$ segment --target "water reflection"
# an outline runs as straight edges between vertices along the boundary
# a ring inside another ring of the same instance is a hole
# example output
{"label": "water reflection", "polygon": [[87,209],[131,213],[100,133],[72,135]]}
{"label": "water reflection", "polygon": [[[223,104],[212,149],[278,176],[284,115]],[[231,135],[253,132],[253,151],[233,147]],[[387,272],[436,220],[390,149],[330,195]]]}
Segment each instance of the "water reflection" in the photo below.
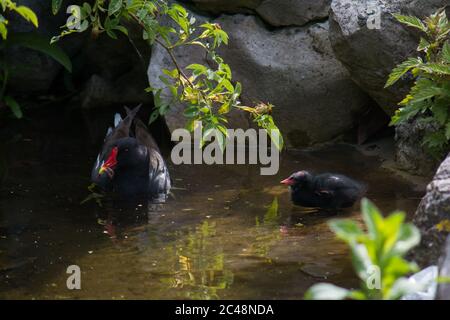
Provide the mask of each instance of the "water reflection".
{"label": "water reflection", "polygon": [[184,298],[195,299],[219,299],[220,290],[228,288],[233,284],[233,272],[227,268],[224,259],[225,255],[222,247],[215,241],[216,233],[216,223],[205,220],[193,230],[189,231],[185,238],[180,238],[166,248],[169,258],[172,262],[172,267],[174,271],[170,277],[162,278],[161,281],[171,287],[183,290]]}
{"label": "water reflection", "polygon": [[[398,207],[412,212],[418,202],[409,184],[380,169],[378,161],[344,147],[317,154],[305,153],[283,155],[280,176],[263,177],[246,167],[230,166],[171,166],[176,186],[176,198],[159,207],[143,202],[127,208],[119,208],[102,200],[101,209],[93,201],[80,205],[87,194],[86,189],[91,162],[83,152],[77,152],[72,156],[66,152],[51,153],[59,157],[46,163],[24,141],[11,158],[18,159],[6,180],[0,199],[0,296],[7,298],[150,299],[270,299],[274,298],[299,299],[310,285],[323,279],[348,288],[355,278],[351,270],[346,247],[334,237],[327,226],[327,220],[336,216],[327,212],[308,212],[291,204],[286,188],[278,186],[279,179],[300,168],[341,172],[371,184],[371,197],[386,212]],[[80,265],[83,275],[82,290],[68,291],[65,285],[67,277],[66,268],[72,264]],[[359,217],[358,207],[346,212],[340,212],[339,216]],[[24,156],[21,150],[28,150]],[[91,155],[96,156],[96,148]]]}

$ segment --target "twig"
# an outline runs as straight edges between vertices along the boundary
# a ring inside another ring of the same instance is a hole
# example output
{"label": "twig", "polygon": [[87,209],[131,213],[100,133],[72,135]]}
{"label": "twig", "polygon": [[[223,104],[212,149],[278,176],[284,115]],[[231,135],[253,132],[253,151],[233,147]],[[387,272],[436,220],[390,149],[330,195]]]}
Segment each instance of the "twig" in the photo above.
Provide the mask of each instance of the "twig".
{"label": "twig", "polygon": [[[157,38],[155,38],[155,42],[157,43],[166,50],[173,63],[178,71],[179,75],[180,76],[184,78],[189,85],[190,87],[195,88],[194,84],[193,84],[189,78],[184,72],[178,63],[173,53],[173,51],[160,40]],[[130,12],[130,16],[145,30],[145,26],[142,22],[135,14],[131,13]],[[206,97],[203,92],[200,89],[199,91],[202,97],[205,102],[207,101]],[[180,82],[184,87],[183,82],[182,82],[180,78]]]}

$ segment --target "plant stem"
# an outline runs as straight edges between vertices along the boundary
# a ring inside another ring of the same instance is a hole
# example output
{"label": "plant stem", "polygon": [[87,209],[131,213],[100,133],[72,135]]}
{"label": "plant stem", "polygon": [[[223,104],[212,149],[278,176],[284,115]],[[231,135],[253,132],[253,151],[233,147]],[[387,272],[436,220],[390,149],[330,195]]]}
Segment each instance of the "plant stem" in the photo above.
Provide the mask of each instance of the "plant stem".
{"label": "plant stem", "polygon": [[[165,49],[172,61],[178,71],[179,75],[184,78],[189,85],[190,87],[195,88],[194,84],[191,81],[180,66],[172,50],[167,46],[160,40],[157,38],[155,38],[155,42]],[[145,30],[145,26],[142,22],[135,14],[131,13],[130,12],[130,16]],[[206,97],[203,92],[200,89],[199,91],[205,103],[207,101]],[[180,78],[180,82],[184,87],[183,83]]]}

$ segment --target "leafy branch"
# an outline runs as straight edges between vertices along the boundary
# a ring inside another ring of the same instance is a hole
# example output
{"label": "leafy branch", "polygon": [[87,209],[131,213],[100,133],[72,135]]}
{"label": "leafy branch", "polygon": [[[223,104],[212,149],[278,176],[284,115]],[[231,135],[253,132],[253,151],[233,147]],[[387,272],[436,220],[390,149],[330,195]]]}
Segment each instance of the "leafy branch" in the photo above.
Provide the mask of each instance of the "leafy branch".
{"label": "leafy branch", "polygon": [[388,79],[385,87],[389,87],[405,77],[411,76],[416,80],[408,95],[399,103],[400,107],[392,118],[391,125],[397,125],[419,116],[419,121],[430,124],[433,129],[426,133],[423,140],[423,144],[431,154],[438,158],[448,149],[450,138],[450,116],[449,112],[450,102],[450,44],[449,40],[450,26],[444,7],[437,12],[423,20],[416,17],[395,14],[394,17],[400,22],[406,25],[417,29],[424,33],[420,40],[417,50],[421,56],[408,59],[394,68]]}
{"label": "leafy branch", "polygon": [[[167,52],[174,66],[173,70],[163,69],[159,78],[164,85],[163,89],[150,86],[146,91],[154,94],[155,108],[150,117],[149,122],[155,121],[159,116],[163,116],[169,111],[172,104],[179,102],[186,106],[183,113],[187,120],[186,127],[192,131],[196,121],[203,121],[203,140],[214,131],[215,137],[223,151],[227,134],[226,126],[228,122],[227,114],[234,108],[249,113],[257,125],[266,130],[277,148],[281,149],[283,145],[282,137],[271,115],[273,105],[261,103],[256,106],[242,106],[239,100],[242,89],[241,83],[233,81],[231,69],[217,53],[217,48],[223,44],[228,45],[228,34],[216,23],[209,23],[197,24],[194,16],[190,15],[184,7],[175,3],[170,4],[164,0],[96,0],[92,6],[86,2],[74,14],[78,21],[71,20],[60,34],[51,40],[57,42],[60,38],[75,32],[84,32],[90,27],[94,38],[100,34],[105,33],[112,38],[117,38],[117,32],[121,32],[128,36],[127,23],[131,21],[137,24],[142,30],[142,37],[150,45],[158,44]],[[174,50],[187,46],[198,46],[203,49],[208,60],[213,66],[193,63],[183,69],[177,60]],[[164,89],[171,93],[171,101],[164,101],[161,96]],[[60,1],[53,0],[55,9],[60,7]],[[172,23],[163,24],[164,18],[168,18]]]}

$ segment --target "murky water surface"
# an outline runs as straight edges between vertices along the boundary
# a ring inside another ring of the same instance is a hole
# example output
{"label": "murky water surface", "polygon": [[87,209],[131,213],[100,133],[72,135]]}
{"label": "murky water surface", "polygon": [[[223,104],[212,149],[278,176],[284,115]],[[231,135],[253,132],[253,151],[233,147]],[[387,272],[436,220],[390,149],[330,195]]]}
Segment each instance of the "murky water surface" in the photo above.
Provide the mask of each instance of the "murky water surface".
{"label": "murky water surface", "polygon": [[[95,203],[79,204],[87,195],[88,178],[96,150],[80,143],[80,138],[75,134],[71,136],[52,135],[34,136],[30,134],[21,136],[18,142],[9,145],[9,174],[0,191],[0,298],[15,299],[99,299],[300,299],[310,285],[325,280],[348,288],[359,284],[352,272],[346,247],[328,230],[327,221],[338,216],[323,212],[310,213],[291,204],[286,188],[279,185],[279,181],[298,169],[337,172],[347,174],[368,184],[370,188],[368,196],[386,213],[399,207],[411,214],[418,203],[420,195],[407,182],[382,169],[378,158],[365,156],[349,146],[337,146],[314,152],[294,152],[283,154],[280,172],[275,176],[260,176],[258,167],[238,166],[171,166],[175,188],[174,195],[163,207],[142,205],[136,208],[119,211],[108,207],[98,208]],[[66,268],[74,264],[82,268],[81,290],[68,290],[66,286]],[[359,207],[343,212],[339,216],[359,219]]]}

